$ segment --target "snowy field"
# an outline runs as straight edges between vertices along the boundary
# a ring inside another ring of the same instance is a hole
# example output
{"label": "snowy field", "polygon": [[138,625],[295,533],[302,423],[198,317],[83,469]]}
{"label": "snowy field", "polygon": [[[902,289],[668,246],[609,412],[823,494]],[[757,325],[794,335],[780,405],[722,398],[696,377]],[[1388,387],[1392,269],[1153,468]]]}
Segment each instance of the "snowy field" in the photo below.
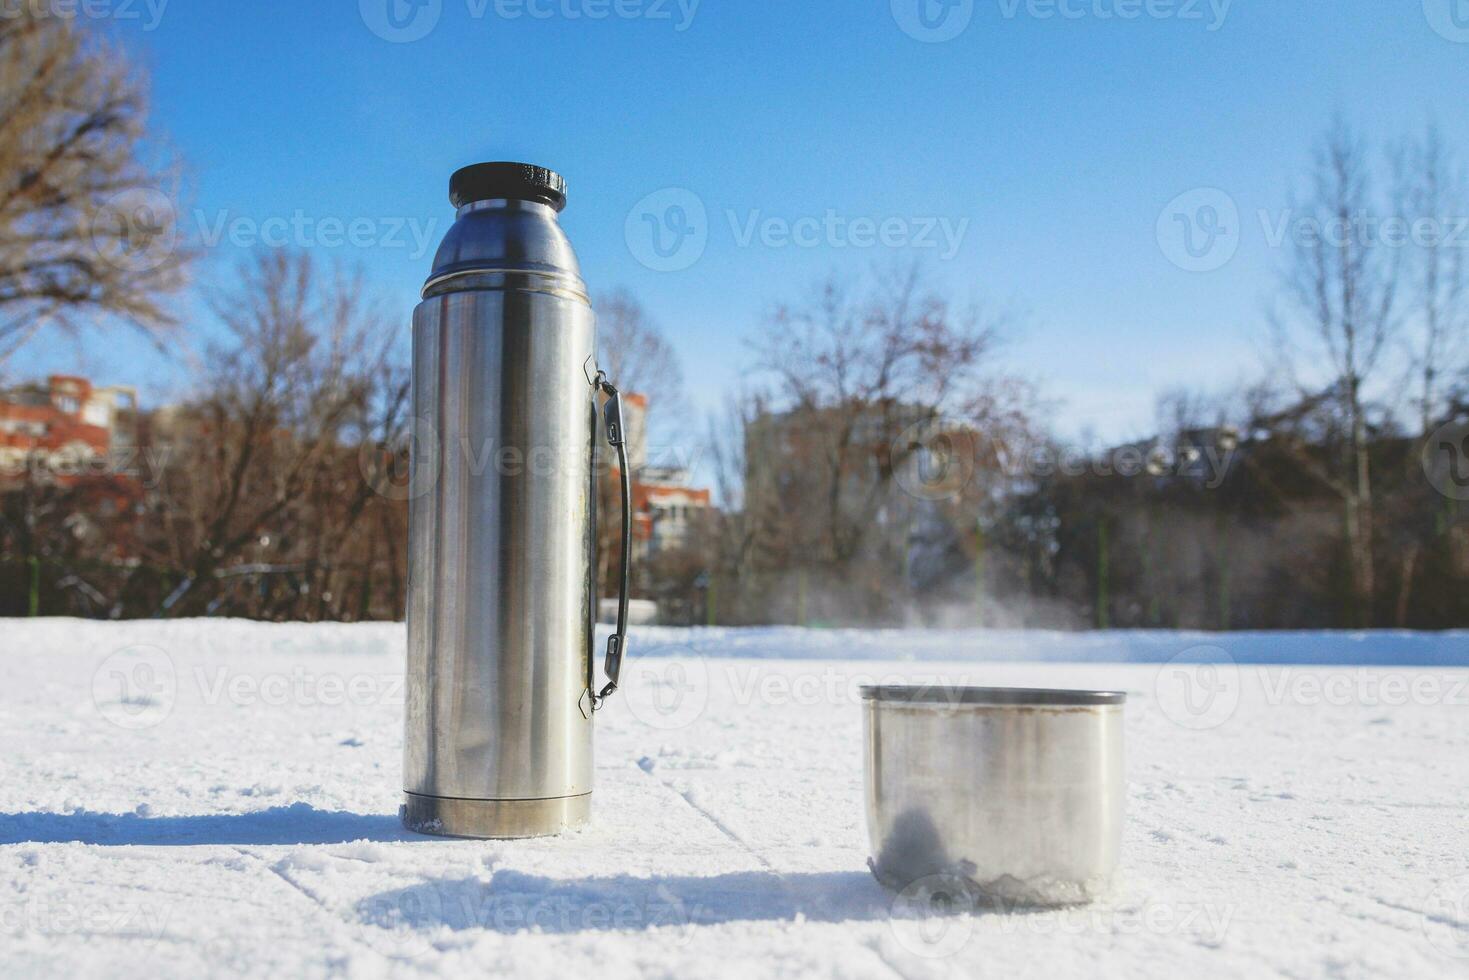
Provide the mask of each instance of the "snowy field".
{"label": "snowy field", "polygon": [[[403,637],[401,625],[266,625],[224,620],[109,624],[41,619],[0,623],[0,976],[130,977],[487,975],[596,977],[811,976],[1469,977],[1469,634],[1065,634],[643,629],[635,632],[623,690],[598,717],[594,825],[560,838],[518,842],[445,841],[408,835],[399,828]],[[857,689],[863,682],[941,679],[972,684],[1126,689],[1129,803],[1122,872],[1107,900],[1084,909],[912,919],[867,874]]]}

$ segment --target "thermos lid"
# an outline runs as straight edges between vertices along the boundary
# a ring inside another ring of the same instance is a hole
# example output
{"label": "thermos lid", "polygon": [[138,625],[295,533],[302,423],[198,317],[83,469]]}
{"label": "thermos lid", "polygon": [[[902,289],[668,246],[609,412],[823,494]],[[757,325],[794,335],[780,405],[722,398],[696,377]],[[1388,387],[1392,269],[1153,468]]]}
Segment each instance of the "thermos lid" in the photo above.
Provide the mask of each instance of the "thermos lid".
{"label": "thermos lid", "polygon": [[549,205],[558,212],[566,205],[565,180],[561,175],[547,168],[519,162],[486,162],[463,167],[450,177],[450,202],[456,209],[467,204],[496,198],[537,201]]}

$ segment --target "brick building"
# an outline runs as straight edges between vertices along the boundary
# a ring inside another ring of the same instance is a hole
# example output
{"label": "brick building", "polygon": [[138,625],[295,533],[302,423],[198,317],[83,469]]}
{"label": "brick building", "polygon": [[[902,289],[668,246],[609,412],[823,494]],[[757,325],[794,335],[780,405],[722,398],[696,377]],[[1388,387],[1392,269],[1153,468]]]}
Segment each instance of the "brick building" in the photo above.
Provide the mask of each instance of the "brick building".
{"label": "brick building", "polygon": [[135,390],[124,386],[95,387],[85,378],[53,374],[43,383],[29,383],[0,392],[0,483],[9,484],[30,478],[67,485],[84,476],[109,472],[108,461],[114,452],[133,443],[137,411]]}
{"label": "brick building", "polygon": [[678,549],[690,543],[695,530],[711,513],[712,502],[710,489],[690,487],[690,475],[685,468],[650,464],[647,437],[648,398],[640,393],[625,393],[624,398],[624,425],[627,433],[629,463],[633,476],[632,484],[634,556],[637,561],[642,561],[659,553]]}

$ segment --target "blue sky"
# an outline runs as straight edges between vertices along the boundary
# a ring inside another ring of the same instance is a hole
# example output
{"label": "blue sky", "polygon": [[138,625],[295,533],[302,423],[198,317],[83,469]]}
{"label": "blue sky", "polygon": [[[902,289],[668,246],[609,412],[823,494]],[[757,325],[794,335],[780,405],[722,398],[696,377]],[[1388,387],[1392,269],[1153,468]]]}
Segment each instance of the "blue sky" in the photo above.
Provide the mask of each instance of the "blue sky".
{"label": "blue sky", "polygon": [[[1436,120],[1448,141],[1469,153],[1469,8],[1469,0],[958,0],[929,0],[927,29],[913,0],[764,3],[740,0],[422,0],[267,2],[97,0],[111,30],[152,69],[156,121],[189,164],[193,199],[185,227],[368,219],[371,245],[309,243],[324,256],[360,264],[404,329],[429,262],[408,229],[443,231],[451,219],[445,182],[456,166],[484,159],[526,159],[565,173],[571,198],[563,219],[593,290],[625,285],[639,297],[678,348],[694,404],[708,408],[740,381],[762,311],[831,270],[856,277],[876,263],[919,257],[949,292],[1007,306],[1023,314],[1005,358],[1061,404],[1060,429],[1129,438],[1148,429],[1155,391],[1173,385],[1224,386],[1257,370],[1263,314],[1282,254],[1269,246],[1258,211],[1279,215],[1318,135],[1338,110],[1368,138],[1398,138]],[[99,341],[36,340],[9,371],[81,370],[104,382],[138,382],[153,403],[186,390],[188,368],[116,332]],[[1157,232],[1169,203],[1201,188],[1222,189],[1240,213],[1230,260],[1203,272],[1180,269]],[[645,212],[671,227],[667,204],[694,201],[704,210],[702,252],[678,254],[667,272],[637,236]],[[201,282],[225,278],[240,252],[226,234],[197,273]],[[203,306],[192,299],[184,346],[200,347],[213,330]],[[388,2],[419,39],[389,41]],[[860,218],[887,228],[895,247],[865,243]],[[793,243],[768,218],[811,233]]]}

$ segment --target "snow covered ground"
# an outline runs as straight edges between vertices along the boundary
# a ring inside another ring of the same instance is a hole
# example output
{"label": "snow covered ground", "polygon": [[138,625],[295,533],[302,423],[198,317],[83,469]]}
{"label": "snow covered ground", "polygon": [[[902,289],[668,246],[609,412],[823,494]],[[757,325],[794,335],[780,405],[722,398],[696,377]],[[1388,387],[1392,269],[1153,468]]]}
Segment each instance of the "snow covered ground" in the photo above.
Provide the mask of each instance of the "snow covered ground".
{"label": "snow covered ground", "polygon": [[[623,690],[599,716],[594,825],[560,838],[518,842],[445,841],[407,835],[398,825],[404,630],[399,625],[268,625],[231,621],[112,623],[0,621],[0,976],[388,975],[739,976],[923,977],[934,976],[1469,976],[1469,634],[1086,634],[644,629],[636,632]],[[857,689],[863,682],[938,679],[975,684],[1126,689],[1129,811],[1122,873],[1109,899],[1084,909],[910,919],[867,874]]]}

